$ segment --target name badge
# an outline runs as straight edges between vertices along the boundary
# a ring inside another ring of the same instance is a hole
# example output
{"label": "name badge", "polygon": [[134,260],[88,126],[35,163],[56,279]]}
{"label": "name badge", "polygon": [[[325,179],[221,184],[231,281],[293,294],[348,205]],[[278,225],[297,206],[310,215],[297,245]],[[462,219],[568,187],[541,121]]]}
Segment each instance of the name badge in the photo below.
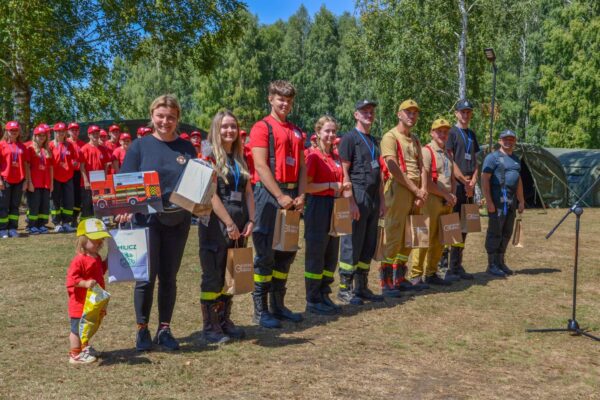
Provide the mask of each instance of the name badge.
{"label": "name badge", "polygon": [[377,160],[372,160],[371,163],[371,168],[374,169],[378,169],[380,168],[379,161]]}
{"label": "name badge", "polygon": [[39,165],[39,170],[45,170],[46,169],[45,165]]}
{"label": "name badge", "polygon": [[12,162],[12,167],[18,167],[19,166],[18,162]]}
{"label": "name badge", "polygon": [[472,158],[471,154],[465,153],[465,160],[470,161]]}
{"label": "name badge", "polygon": [[230,200],[233,201],[241,202],[242,200],[242,193],[237,191],[232,191],[230,195]]}
{"label": "name badge", "polygon": [[286,165],[294,167],[296,164],[296,160],[295,158],[291,156],[287,156],[286,159]]}

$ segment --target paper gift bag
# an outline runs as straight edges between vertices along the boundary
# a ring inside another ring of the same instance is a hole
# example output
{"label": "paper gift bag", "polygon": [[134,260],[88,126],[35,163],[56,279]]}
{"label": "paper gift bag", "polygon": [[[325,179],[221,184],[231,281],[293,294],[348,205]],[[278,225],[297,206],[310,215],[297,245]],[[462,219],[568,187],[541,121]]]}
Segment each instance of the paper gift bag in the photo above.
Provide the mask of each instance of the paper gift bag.
{"label": "paper gift bag", "polygon": [[425,215],[408,215],[405,226],[405,246],[409,248],[429,248],[429,218]]}
{"label": "paper gift bag", "polygon": [[79,325],[79,335],[82,342],[88,342],[97,331],[105,314],[105,311],[111,295],[99,286],[101,285],[96,285],[92,288],[88,288],[82,314]]}
{"label": "paper gift bag", "polygon": [[211,200],[217,189],[217,180],[216,173],[210,163],[199,159],[190,159],[183,172],[175,189],[170,196],[169,201],[185,209],[198,216],[207,215],[212,212]]}
{"label": "paper gift bag", "polygon": [[515,221],[515,223],[512,241],[513,246],[521,248],[524,247],[523,240],[524,237],[522,229],[522,220],[521,216],[518,216]]}
{"label": "paper gift bag", "polygon": [[109,274],[108,279],[109,283],[115,282],[134,281],[149,281],[149,273],[150,263],[148,243],[149,243],[149,228],[141,229],[118,229],[109,231],[113,237],[108,239],[108,255],[107,259]]}
{"label": "paper gift bag", "polygon": [[252,248],[249,247],[245,248],[232,248],[228,249],[226,270],[225,277],[225,292],[234,295],[249,293],[254,290],[254,282],[253,277],[254,273],[253,260],[253,253]]}
{"label": "paper gift bag", "polygon": [[352,234],[352,219],[350,211],[350,199],[342,197],[334,199],[334,204],[330,226],[330,230],[329,235],[336,237],[345,235]]}
{"label": "paper gift bag", "polygon": [[462,204],[461,209],[461,228],[462,232],[466,233],[481,232],[481,224],[480,219],[479,208],[477,204]]}
{"label": "paper gift bag", "polygon": [[459,213],[449,213],[451,214],[441,215],[439,221],[439,237],[441,245],[450,245],[463,242]]}
{"label": "paper gift bag", "polygon": [[285,251],[296,251],[300,248],[298,247],[299,235],[300,211],[280,209],[277,212],[272,247],[274,250]]}
{"label": "paper gift bag", "polygon": [[380,262],[384,259],[384,251],[386,238],[384,226],[378,225],[377,240],[376,250],[373,259]]}

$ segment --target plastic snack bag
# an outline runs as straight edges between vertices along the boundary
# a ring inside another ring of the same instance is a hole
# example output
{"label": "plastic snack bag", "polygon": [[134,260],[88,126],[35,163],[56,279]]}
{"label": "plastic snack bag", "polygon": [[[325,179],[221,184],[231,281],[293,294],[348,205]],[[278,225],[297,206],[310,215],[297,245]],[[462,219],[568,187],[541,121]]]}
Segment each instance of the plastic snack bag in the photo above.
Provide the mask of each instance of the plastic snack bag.
{"label": "plastic snack bag", "polygon": [[92,288],[88,289],[87,292],[82,315],[79,326],[79,335],[82,343],[87,343],[91,339],[98,329],[106,312],[105,311],[111,295],[103,289],[98,284]]}

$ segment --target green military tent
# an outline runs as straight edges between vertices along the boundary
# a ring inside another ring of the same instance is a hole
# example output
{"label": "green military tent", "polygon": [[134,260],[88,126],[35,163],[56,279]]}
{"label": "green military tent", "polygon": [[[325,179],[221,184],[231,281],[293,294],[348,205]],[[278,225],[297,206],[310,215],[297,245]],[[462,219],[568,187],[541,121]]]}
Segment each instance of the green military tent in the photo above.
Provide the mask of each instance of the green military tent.
{"label": "green military tent", "polygon": [[[523,183],[525,200],[527,208],[542,208],[551,207],[555,208],[568,206],[569,189],[565,172],[559,160],[547,150],[539,146],[525,143],[517,143],[514,153],[521,161],[521,176]],[[488,146],[482,146],[482,149],[478,155],[478,158],[481,164],[484,158]]]}
{"label": "green military tent", "polygon": [[[570,190],[569,204],[573,204],[577,200],[600,178],[600,150],[573,149],[553,148],[546,149],[558,158],[562,165],[565,171]],[[600,182],[590,193],[583,198],[580,204],[587,207],[600,207]]]}

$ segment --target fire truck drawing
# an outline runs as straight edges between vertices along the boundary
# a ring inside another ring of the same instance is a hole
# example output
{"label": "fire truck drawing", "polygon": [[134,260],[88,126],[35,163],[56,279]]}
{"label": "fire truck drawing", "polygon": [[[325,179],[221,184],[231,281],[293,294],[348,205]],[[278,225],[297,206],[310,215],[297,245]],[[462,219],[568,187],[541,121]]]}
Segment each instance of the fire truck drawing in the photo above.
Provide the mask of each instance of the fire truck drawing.
{"label": "fire truck drawing", "polygon": [[158,173],[154,171],[139,172],[108,175],[105,180],[91,180],[90,184],[91,188],[94,205],[99,209],[103,209],[126,205],[133,206],[143,203],[148,203],[154,201],[159,200],[161,196]]}

